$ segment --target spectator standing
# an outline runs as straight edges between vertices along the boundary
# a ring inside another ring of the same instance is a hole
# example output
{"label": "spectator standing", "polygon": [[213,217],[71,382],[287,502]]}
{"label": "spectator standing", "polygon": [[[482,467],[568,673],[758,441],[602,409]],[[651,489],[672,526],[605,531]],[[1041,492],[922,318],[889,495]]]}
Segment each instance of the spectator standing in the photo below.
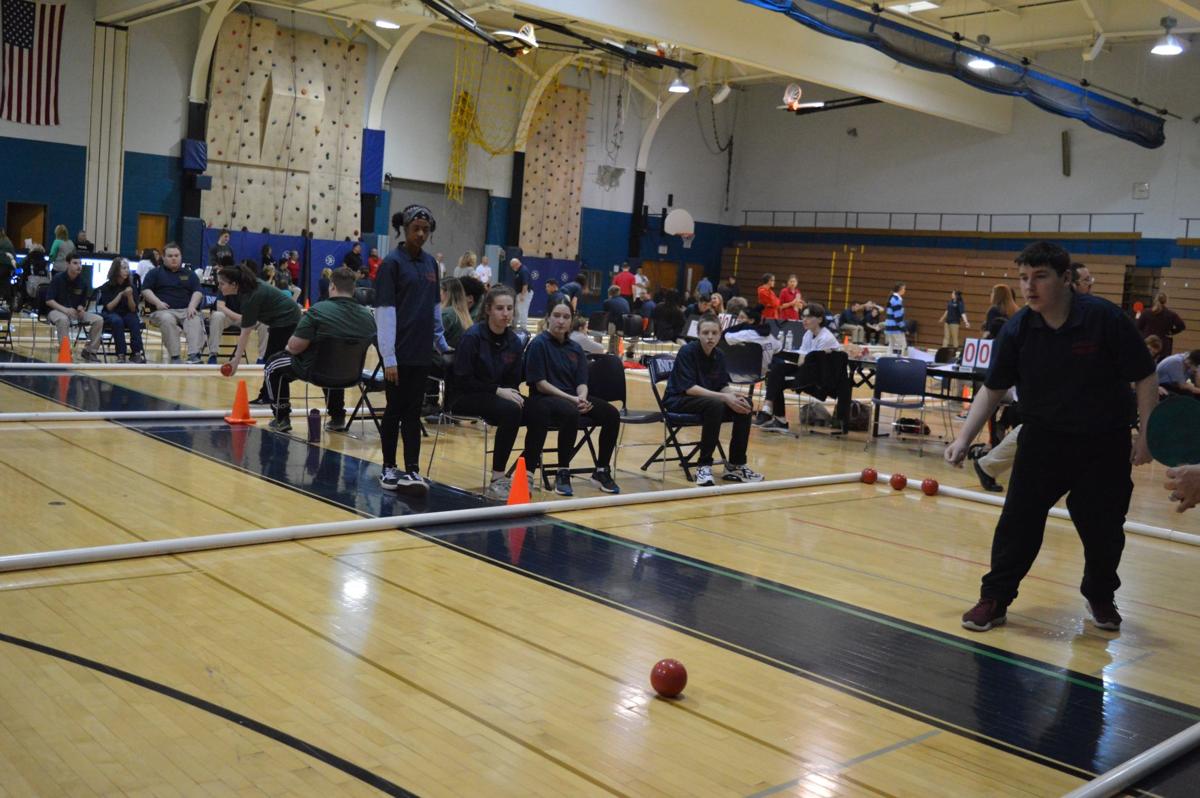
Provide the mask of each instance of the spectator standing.
{"label": "spectator standing", "polygon": [[775,277],[772,273],[767,273],[762,276],[757,292],[758,303],[761,307],[761,319],[766,320],[780,318],[780,300],[774,291]]}
{"label": "spectator standing", "polygon": [[796,320],[800,319],[800,309],[805,303],[801,292],[798,287],[798,278],[794,275],[789,275],[785,286],[779,293],[780,305],[780,319],[785,321]]}
{"label": "spectator standing", "polygon": [[222,229],[219,234],[216,243],[209,251],[209,255],[208,266],[215,270],[223,264],[223,259],[227,257],[230,263],[234,262],[235,255],[230,243],[230,234],[228,230]]}
{"label": "spectator standing", "polygon": [[1155,297],[1151,308],[1142,312],[1137,318],[1137,329],[1143,338],[1150,335],[1156,335],[1161,339],[1163,346],[1161,358],[1165,358],[1173,354],[1173,336],[1185,330],[1186,326],[1180,316],[1167,306],[1168,296],[1160,291]]}
{"label": "spectator standing", "polygon": [[476,268],[474,276],[483,284],[486,289],[490,289],[492,285],[493,277],[492,269],[487,255],[482,255]]}
{"label": "spectator standing", "polygon": [[619,294],[632,306],[636,277],[630,270],[628,262],[622,263],[619,272],[613,276],[612,283],[620,288]]}
{"label": "spectator standing", "polygon": [[966,315],[963,297],[961,290],[953,290],[944,312],[940,320],[944,326],[942,346],[958,348],[959,344],[959,328],[969,329],[970,325]]}
{"label": "spectator standing", "polygon": [[453,278],[461,278],[467,276],[473,276],[476,268],[476,258],[475,253],[471,251],[466,251],[460,258],[458,263],[453,272]]}
{"label": "spectator standing", "polygon": [[903,301],[903,297],[906,292],[906,284],[897,282],[888,302],[884,330],[888,346],[891,351],[903,355],[907,350],[907,326]]}
{"label": "spectator standing", "polygon": [[1018,309],[1011,289],[1005,284],[996,284],[992,289],[990,306],[985,318],[984,339],[996,339],[1000,331],[1011,317],[1017,313]]}
{"label": "spectator standing", "polygon": [[55,240],[52,242],[48,257],[52,265],[53,274],[57,274],[66,270],[69,257],[75,252],[75,247],[68,236],[68,230],[65,225],[60,224],[55,227]]}

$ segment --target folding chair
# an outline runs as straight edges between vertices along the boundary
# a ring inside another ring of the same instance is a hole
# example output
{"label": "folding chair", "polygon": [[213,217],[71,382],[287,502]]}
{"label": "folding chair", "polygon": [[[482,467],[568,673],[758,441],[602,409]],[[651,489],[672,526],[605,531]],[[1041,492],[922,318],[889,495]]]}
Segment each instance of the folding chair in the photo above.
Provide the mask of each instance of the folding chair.
{"label": "folding chair", "polygon": [[756,342],[747,342],[729,343],[722,338],[718,346],[725,356],[726,366],[732,385],[747,386],[747,399],[751,398],[757,385],[763,380],[762,364],[763,346]]}
{"label": "folding chair", "polygon": [[[669,412],[665,407],[663,394],[660,390],[659,383],[666,383],[675,365],[675,355],[655,355],[647,358],[646,362],[650,378],[651,389],[663,419],[663,440],[654,453],[640,468],[645,472],[654,463],[659,462],[663,464],[662,477],[665,481],[666,462],[678,462],[689,482],[693,480],[691,465],[699,451],[700,441],[680,441],[679,434],[685,428],[703,426],[703,420],[698,414]],[[717,449],[722,461],[727,459],[723,447],[718,439]],[[674,449],[675,455],[669,455],[669,449]]]}
{"label": "folding chair", "polygon": [[[835,387],[832,397],[843,399],[845,412],[849,414],[849,407],[852,400],[852,383],[848,366],[848,355],[842,351],[813,351],[806,356],[805,363],[819,373],[824,372],[837,375],[836,384],[824,383],[820,387]],[[797,385],[795,390],[803,396],[807,396],[810,400],[802,405],[800,416],[800,432],[806,431],[812,434],[817,434],[813,424],[809,423],[811,411],[805,412],[804,407],[815,405],[823,406],[823,401],[803,389],[818,385],[816,382],[806,385]],[[828,435],[845,435],[848,418],[836,419],[836,413],[833,419],[834,426]],[[841,430],[838,429],[838,422],[841,422]]]}
{"label": "folding chair", "polygon": [[353,361],[357,366],[352,385],[356,384],[360,390],[360,397],[349,417],[348,428],[358,418],[361,410],[365,405],[379,433],[381,429],[378,412],[370,402],[368,394],[372,392],[382,392],[386,389],[383,374],[383,361],[381,353],[378,362],[372,371],[368,372],[365,368],[365,355],[371,346],[375,346],[378,354],[378,344],[376,339],[372,338],[367,344],[363,351],[362,357]]}
{"label": "folding chair", "polygon": [[[481,426],[483,431],[482,485],[486,488],[489,483],[488,457],[493,451],[489,445],[490,425],[483,416],[478,416],[452,412],[449,408],[451,402],[448,387],[448,379],[438,377],[440,399],[433,440],[425,476],[432,475],[438,445],[442,428],[449,424],[467,423]],[[443,355],[444,374],[448,377],[453,369],[453,354]]]}
{"label": "folding chair", "polygon": [[366,353],[374,343],[373,339],[322,338],[314,343],[316,354],[305,388],[304,396],[306,415],[309,408],[308,386],[311,385],[325,390],[359,388],[361,396],[351,416],[351,423],[361,407],[365,403],[378,430],[379,424],[377,414],[369,400],[363,378]]}
{"label": "folding chair", "polygon": [[[923,456],[926,373],[926,363],[920,360],[898,357],[882,357],[877,362],[875,389],[871,401],[874,407],[872,429],[863,451],[868,449],[875,438],[888,436],[878,432],[880,408],[887,407],[896,410],[914,409],[919,411],[919,456]],[[893,394],[900,398],[890,400],[882,399],[882,394]],[[893,421],[893,427],[898,437],[902,434]],[[916,397],[916,399],[905,399],[905,397]]]}
{"label": "folding chair", "polygon": [[[630,411],[627,406],[627,389],[623,362],[617,355],[602,354],[591,357],[589,363],[588,394],[601,399],[619,407],[621,426],[612,466],[613,471],[617,471],[617,464],[625,425],[642,425],[662,422],[663,415],[658,411]],[[588,429],[585,434],[590,436],[593,429]],[[630,444],[634,446],[656,444]]]}

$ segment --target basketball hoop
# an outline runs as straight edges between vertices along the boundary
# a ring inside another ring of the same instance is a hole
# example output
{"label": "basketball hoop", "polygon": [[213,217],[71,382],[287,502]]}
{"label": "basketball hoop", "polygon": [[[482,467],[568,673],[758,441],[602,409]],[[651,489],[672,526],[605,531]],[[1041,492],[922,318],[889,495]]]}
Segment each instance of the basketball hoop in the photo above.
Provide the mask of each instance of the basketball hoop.
{"label": "basketball hoop", "polygon": [[695,237],[694,233],[684,233],[679,236],[682,240],[684,250],[685,249],[691,249],[693,241]]}

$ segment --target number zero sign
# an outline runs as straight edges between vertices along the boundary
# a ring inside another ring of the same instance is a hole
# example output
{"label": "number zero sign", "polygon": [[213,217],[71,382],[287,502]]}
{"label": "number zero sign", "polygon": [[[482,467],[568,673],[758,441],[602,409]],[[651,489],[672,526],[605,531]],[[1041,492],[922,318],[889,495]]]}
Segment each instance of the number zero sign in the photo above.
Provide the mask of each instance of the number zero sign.
{"label": "number zero sign", "polygon": [[967,339],[964,343],[962,358],[962,365],[966,368],[973,368],[978,360],[980,339]]}
{"label": "number zero sign", "polygon": [[989,339],[987,340],[979,340],[978,345],[978,352],[976,361],[974,365],[976,369],[985,369],[989,368],[993,350],[994,341]]}

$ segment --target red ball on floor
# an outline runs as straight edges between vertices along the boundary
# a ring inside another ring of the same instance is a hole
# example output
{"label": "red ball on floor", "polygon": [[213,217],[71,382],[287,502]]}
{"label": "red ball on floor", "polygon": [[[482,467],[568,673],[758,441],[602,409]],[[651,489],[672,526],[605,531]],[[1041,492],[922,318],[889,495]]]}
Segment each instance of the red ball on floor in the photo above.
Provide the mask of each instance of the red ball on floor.
{"label": "red ball on floor", "polygon": [[650,677],[651,685],[658,694],[665,698],[674,698],[681,694],[687,683],[687,672],[683,664],[676,660],[667,658],[657,662],[652,670]]}
{"label": "red ball on floor", "polygon": [[921,487],[924,494],[928,496],[933,496],[937,494],[939,490],[939,484],[936,480],[929,478],[923,480]]}
{"label": "red ball on floor", "polygon": [[890,479],[890,484],[893,489],[898,490],[903,490],[906,486],[908,481],[906,476],[899,473],[894,473]]}
{"label": "red ball on floor", "polygon": [[866,468],[862,470],[860,478],[863,483],[868,484],[872,484],[876,483],[878,476],[877,470],[873,468]]}

